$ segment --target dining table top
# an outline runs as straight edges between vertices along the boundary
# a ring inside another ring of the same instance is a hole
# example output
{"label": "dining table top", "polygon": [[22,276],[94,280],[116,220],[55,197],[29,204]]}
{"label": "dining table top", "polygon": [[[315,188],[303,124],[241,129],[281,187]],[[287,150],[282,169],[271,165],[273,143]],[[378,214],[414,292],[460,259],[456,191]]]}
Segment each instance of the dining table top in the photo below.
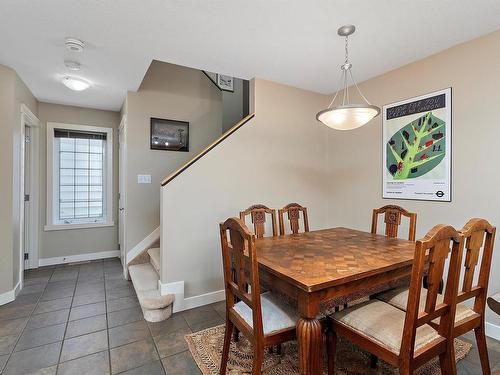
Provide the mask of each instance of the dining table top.
{"label": "dining table top", "polygon": [[276,237],[267,237],[256,239],[255,243],[259,265],[280,278],[307,292],[313,292],[400,268],[413,264],[415,243],[411,241],[379,235],[347,228],[339,227]]}

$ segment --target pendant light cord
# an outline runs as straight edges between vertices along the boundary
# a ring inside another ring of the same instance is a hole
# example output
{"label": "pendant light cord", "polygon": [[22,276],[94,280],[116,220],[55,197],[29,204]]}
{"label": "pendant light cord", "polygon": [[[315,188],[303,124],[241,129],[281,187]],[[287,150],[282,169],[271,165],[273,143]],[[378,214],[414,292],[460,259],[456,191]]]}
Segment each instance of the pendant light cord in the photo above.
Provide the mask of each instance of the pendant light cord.
{"label": "pendant light cord", "polygon": [[[348,80],[349,76],[359,94],[364,100],[367,104],[372,105],[361,91],[355,79],[354,79],[349,61],[348,45],[349,41],[347,35],[345,38],[345,57],[344,64],[341,68],[341,75],[339,85],[337,90],[333,98],[327,108],[331,108],[337,97],[342,87],[343,92],[342,97],[342,105],[348,104],[350,103],[349,88]],[[350,73],[348,78],[347,71]]]}
{"label": "pendant light cord", "polygon": [[346,36],[345,39],[345,60],[344,62],[346,66],[349,62],[348,57],[348,36]]}

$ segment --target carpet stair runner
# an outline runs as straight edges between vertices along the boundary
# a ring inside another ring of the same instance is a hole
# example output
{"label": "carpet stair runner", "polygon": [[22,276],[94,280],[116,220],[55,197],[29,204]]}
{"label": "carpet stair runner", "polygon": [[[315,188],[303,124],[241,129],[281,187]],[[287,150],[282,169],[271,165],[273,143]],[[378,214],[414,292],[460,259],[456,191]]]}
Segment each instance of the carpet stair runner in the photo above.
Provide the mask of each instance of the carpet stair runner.
{"label": "carpet stair runner", "polygon": [[171,317],[174,298],[173,294],[161,296],[158,284],[160,268],[160,248],[152,248],[146,251],[149,256],[149,262],[145,263],[129,265],[129,273],[140,304],[144,315],[144,319],[150,322],[158,322]]}

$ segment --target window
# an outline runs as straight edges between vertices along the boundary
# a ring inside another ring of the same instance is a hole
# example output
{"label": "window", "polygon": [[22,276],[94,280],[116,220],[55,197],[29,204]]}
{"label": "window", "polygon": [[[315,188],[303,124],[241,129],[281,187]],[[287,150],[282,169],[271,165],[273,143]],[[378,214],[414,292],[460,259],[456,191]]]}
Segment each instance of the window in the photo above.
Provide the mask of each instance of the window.
{"label": "window", "polygon": [[47,199],[48,203],[46,230],[66,229],[113,225],[112,218],[112,129],[99,127],[75,125],[48,123],[47,128],[47,145],[48,155],[47,162],[48,180]]}

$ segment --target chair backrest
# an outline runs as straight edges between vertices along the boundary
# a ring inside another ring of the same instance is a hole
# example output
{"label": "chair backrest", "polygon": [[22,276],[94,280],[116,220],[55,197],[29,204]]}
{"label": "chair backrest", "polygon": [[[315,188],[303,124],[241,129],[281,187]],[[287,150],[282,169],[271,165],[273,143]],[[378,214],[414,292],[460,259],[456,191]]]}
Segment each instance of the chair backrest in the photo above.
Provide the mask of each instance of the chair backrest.
{"label": "chair backrest", "polygon": [[[442,337],[450,338],[454,324],[459,277],[463,246],[463,236],[451,226],[441,224],[434,227],[428,232],[424,238],[416,242],[414,260],[411,277],[401,353],[409,354],[413,357],[416,332],[417,328],[440,317],[438,332]],[[451,257],[449,262],[445,292],[443,302],[438,304],[437,300],[440,282],[444,274],[445,263],[450,253],[451,247]],[[428,264],[428,281],[429,285],[426,297],[424,311],[419,311],[422,280],[426,270]]]}
{"label": "chair backrest", "polygon": [[260,238],[264,237],[265,233],[266,214],[271,216],[272,223],[272,227],[273,237],[278,235],[277,231],[276,216],[276,210],[268,208],[267,206],[260,204],[256,204],[251,206],[245,210],[240,212],[240,219],[245,223],[246,216],[250,215],[252,223],[254,227],[254,232],[256,237]]}
{"label": "chair backrest", "polygon": [[[258,266],[255,244],[255,237],[248,229],[242,220],[237,218],[229,218],[225,222],[220,224],[220,232],[223,262],[224,275],[226,299],[226,307],[228,310],[234,307],[236,299],[245,303],[252,309],[253,315],[253,327],[246,327],[250,330],[253,330],[256,335],[263,335],[263,331]],[[250,286],[250,292],[248,292],[248,286]],[[229,242],[227,235],[229,231]]]}
{"label": "chair backrest", "polygon": [[301,212],[302,216],[304,225],[304,232],[309,232],[309,225],[308,221],[307,208],[300,205],[296,203],[291,203],[279,210],[279,219],[280,235],[286,235],[284,217],[287,213],[290,226],[291,233],[295,234],[299,233],[300,229],[299,222]]}
{"label": "chair backrest", "polygon": [[409,230],[408,239],[411,241],[415,241],[416,230],[416,226],[417,214],[410,212],[399,206],[395,205],[387,205],[380,208],[373,210],[372,219],[371,229],[371,233],[376,234],[377,230],[378,214],[384,214],[384,222],[386,226],[385,231],[385,235],[394,238],[398,237],[398,233],[399,227],[401,223],[401,216],[409,217]]}
{"label": "chair backrest", "polygon": [[[484,314],[492,258],[496,229],[487,220],[478,218],[473,218],[466,223],[464,227],[460,231],[464,237],[465,241],[465,257],[463,262],[465,270],[462,284],[459,288],[457,302],[460,303],[464,301],[475,297],[474,309],[476,313]],[[476,285],[473,285],[475,272],[480,258],[481,248],[483,249],[481,259],[479,274]]]}

